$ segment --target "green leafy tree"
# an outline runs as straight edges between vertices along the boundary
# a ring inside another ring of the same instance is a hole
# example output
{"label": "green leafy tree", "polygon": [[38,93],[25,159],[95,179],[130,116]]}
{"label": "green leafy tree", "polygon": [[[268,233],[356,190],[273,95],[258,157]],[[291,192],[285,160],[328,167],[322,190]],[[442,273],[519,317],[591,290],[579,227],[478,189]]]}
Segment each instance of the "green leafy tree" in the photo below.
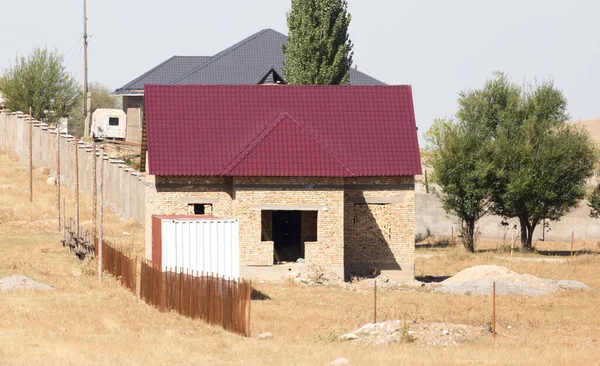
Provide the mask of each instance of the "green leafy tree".
{"label": "green leafy tree", "polygon": [[532,251],[533,234],[538,224],[544,220],[557,220],[571,210],[585,196],[585,181],[592,175],[595,162],[595,148],[586,131],[565,124],[568,118],[566,108],[567,102],[561,91],[555,88],[551,82],[544,82],[540,84],[527,86],[521,89],[517,103],[511,106],[511,111],[501,121],[495,137],[494,177],[491,189],[492,210],[501,216],[519,219],[521,246],[523,251]]}
{"label": "green leafy tree", "polygon": [[53,124],[63,117],[71,117],[81,91],[75,80],[67,71],[63,63],[63,56],[56,51],[51,51],[47,49],[36,48],[27,56],[16,57],[15,62],[4,72],[5,84],[2,91],[5,101],[6,108],[10,110],[28,112],[31,106],[34,118]]}
{"label": "green leafy tree", "polygon": [[434,172],[433,181],[441,188],[437,193],[443,204],[445,211],[459,218],[462,224],[460,229],[463,244],[467,250],[472,252],[476,249],[475,230],[477,221],[488,213],[491,203],[489,199],[493,175],[494,137],[501,120],[510,116],[512,107],[518,98],[519,90],[515,85],[511,84],[503,74],[497,73],[495,79],[491,80],[480,90],[460,92],[458,101],[459,109],[454,120],[437,120],[425,136],[429,146],[425,154],[427,162],[432,165]]}
{"label": "green leafy tree", "polygon": [[348,34],[348,27],[352,18],[347,10],[347,0],[292,0],[291,10],[287,14],[287,19],[289,34],[287,45],[283,45],[283,50],[286,57],[283,68],[287,83],[291,84],[320,85],[330,85],[347,84],[349,80],[348,72],[352,64],[353,46]]}
{"label": "green leafy tree", "polygon": [[588,198],[589,201],[588,206],[591,210],[590,211],[590,217],[595,218],[599,218],[600,216],[600,183],[599,185],[595,187],[595,188],[591,194]]}
{"label": "green leafy tree", "polygon": [[566,124],[568,117],[566,109],[567,103],[561,91],[555,88],[551,82],[518,86],[510,82],[505,74],[497,73],[481,89],[460,93],[459,110],[454,124],[435,124],[429,135],[446,137],[432,142],[435,157],[440,160],[434,166],[436,179],[445,196],[442,200],[447,211],[455,214],[468,224],[466,219],[473,220],[477,215],[461,212],[463,206],[475,209],[489,205],[489,211],[507,218],[518,218],[520,225],[522,250],[532,251],[533,234],[538,224],[544,220],[557,220],[575,206],[585,193],[585,181],[592,174],[595,161],[595,148],[586,132]]}
{"label": "green leafy tree", "polygon": [[432,180],[441,188],[435,192],[441,200],[445,211],[454,215],[460,219],[462,224],[460,229],[463,245],[469,252],[474,252],[476,245],[475,238],[476,224],[478,220],[487,214],[489,205],[488,199],[489,191],[487,182],[491,166],[491,153],[490,142],[482,141],[475,130],[469,129],[463,121],[453,121],[441,119],[436,121],[426,135],[427,140],[431,147],[428,159],[434,170]]}

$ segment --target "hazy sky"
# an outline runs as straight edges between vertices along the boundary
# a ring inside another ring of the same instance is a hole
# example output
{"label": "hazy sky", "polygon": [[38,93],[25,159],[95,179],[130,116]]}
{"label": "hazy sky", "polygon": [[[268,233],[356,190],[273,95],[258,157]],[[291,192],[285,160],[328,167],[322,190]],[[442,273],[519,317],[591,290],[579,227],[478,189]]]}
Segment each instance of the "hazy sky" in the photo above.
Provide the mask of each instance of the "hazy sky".
{"label": "hazy sky", "polygon": [[[435,118],[454,115],[457,107],[456,98],[460,90],[479,87],[497,70],[504,71],[515,81],[550,78],[565,92],[569,102],[569,110],[573,120],[600,116],[600,1],[596,0],[439,0],[435,1],[367,0],[348,0],[351,14],[350,36],[355,45],[354,62],[360,70],[389,84],[412,84],[419,135],[427,130]],[[88,0],[88,31],[92,36],[89,47],[89,78],[115,89],[173,55],[211,55],[262,29],[268,27],[287,34],[285,15],[290,6],[290,0],[162,0]],[[34,45],[56,48],[65,55],[66,65],[81,80],[83,72],[82,17],[82,0],[3,0],[0,9],[0,69],[6,68],[16,55],[28,53]]]}

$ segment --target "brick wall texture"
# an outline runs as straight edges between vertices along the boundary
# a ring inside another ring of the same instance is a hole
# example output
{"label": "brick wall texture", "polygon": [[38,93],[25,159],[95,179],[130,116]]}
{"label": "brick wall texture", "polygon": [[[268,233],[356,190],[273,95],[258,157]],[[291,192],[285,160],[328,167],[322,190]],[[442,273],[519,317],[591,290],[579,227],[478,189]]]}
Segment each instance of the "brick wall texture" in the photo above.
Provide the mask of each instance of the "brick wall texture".
{"label": "brick wall texture", "polygon": [[215,217],[238,218],[240,223],[240,260],[242,265],[273,265],[272,205],[288,210],[290,206],[302,209],[301,234],[305,249],[306,263],[335,267],[347,265],[383,265],[393,268],[414,270],[414,177],[329,178],[301,177],[181,177],[155,176],[155,183],[149,191],[146,215],[146,258],[151,258],[151,218],[153,214],[171,215],[190,214],[190,204],[205,204]]}

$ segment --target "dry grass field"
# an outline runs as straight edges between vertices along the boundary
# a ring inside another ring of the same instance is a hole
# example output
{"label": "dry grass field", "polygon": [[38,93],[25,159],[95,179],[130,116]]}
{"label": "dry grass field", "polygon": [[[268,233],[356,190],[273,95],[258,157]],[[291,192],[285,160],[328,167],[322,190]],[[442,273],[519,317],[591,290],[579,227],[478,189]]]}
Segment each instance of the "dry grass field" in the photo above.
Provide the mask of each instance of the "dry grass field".
{"label": "dry grass field", "polygon": [[[55,187],[47,184],[44,172],[35,172],[34,205],[28,202],[27,169],[9,155],[0,154],[0,278],[15,274],[22,274],[54,287],[54,291],[20,291],[0,292],[0,365],[126,364],[171,364],[324,365],[340,357],[348,358],[351,365],[438,364],[597,364],[600,357],[600,291],[585,292],[573,291],[538,297],[499,296],[498,301],[498,337],[494,341],[489,333],[464,344],[451,347],[428,346],[415,343],[398,343],[387,346],[354,345],[339,341],[339,336],[372,321],[372,289],[367,285],[354,285],[347,289],[335,286],[309,286],[287,281],[279,283],[255,283],[257,290],[267,298],[252,301],[252,338],[243,338],[172,313],[160,313],[137,298],[107,275],[102,284],[95,278],[95,263],[79,262],[60,245],[55,216]],[[564,264],[529,262],[514,263],[496,258],[510,254],[497,252],[495,243],[486,243],[478,254],[468,254],[459,248],[440,248],[424,245],[417,250],[416,275],[429,278],[450,276],[463,269],[480,264],[495,264],[505,266],[515,271],[553,279],[576,279],[600,290],[600,256],[595,254],[578,255]],[[489,296],[434,294],[425,287],[378,291],[378,319],[414,320],[423,323],[437,322],[456,323],[487,327],[491,319],[491,300]],[[108,213],[105,231],[109,239],[139,255],[142,251],[142,227],[132,222],[122,222]],[[82,196],[82,222],[89,222],[89,198]],[[65,187],[69,217],[73,211],[73,192]],[[255,336],[262,331],[273,332],[274,339],[258,340]],[[569,245],[553,243],[554,249],[566,249]]]}

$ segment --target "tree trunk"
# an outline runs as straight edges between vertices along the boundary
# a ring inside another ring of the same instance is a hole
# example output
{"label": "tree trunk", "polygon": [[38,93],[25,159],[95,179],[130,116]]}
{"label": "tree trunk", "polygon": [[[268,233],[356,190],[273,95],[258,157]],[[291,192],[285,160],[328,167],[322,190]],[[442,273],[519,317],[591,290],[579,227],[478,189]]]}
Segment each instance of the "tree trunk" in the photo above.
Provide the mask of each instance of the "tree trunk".
{"label": "tree trunk", "polygon": [[465,220],[465,221],[461,228],[462,233],[462,239],[465,249],[472,253],[474,252],[475,246],[475,240],[474,236],[475,232],[475,220]]}
{"label": "tree trunk", "polygon": [[523,252],[528,253],[533,251],[532,241],[535,228],[538,220],[534,220],[531,224],[527,218],[519,218],[520,222],[521,234],[521,248]]}

